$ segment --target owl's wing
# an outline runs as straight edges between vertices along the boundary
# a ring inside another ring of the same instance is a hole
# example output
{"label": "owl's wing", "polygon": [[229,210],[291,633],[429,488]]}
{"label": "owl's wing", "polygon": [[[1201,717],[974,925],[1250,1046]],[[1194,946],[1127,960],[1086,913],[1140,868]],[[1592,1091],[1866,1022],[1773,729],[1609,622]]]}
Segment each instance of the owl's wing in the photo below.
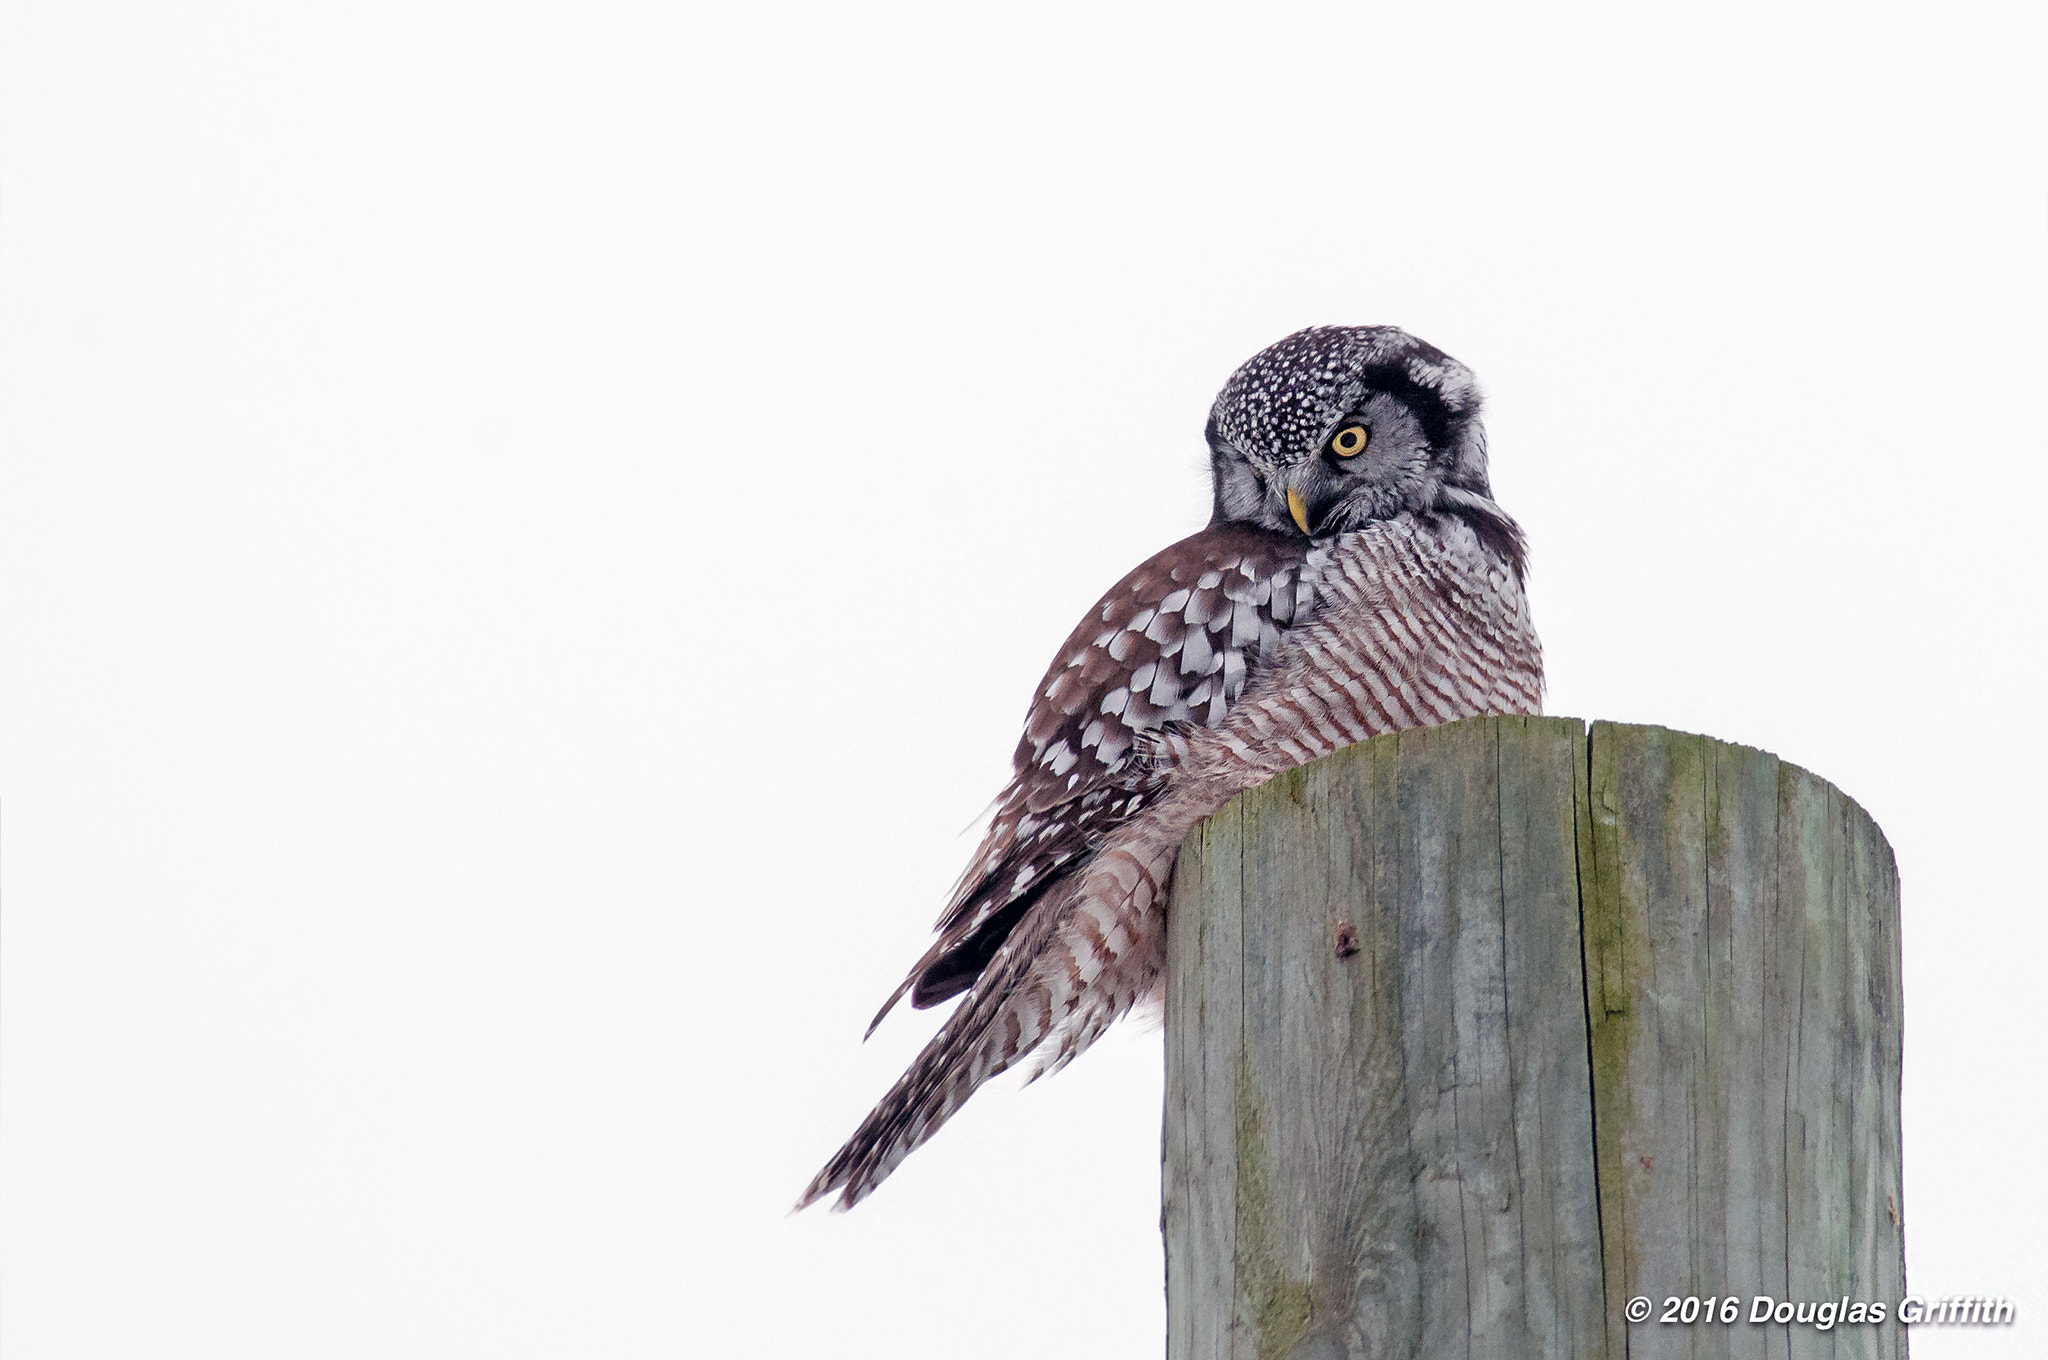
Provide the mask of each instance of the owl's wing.
{"label": "owl's wing", "polygon": [[877,1014],[869,1032],[907,992],[919,1008],[946,1000],[971,986],[1033,903],[1088,855],[1112,828],[1141,810],[1156,794],[1173,759],[1181,726],[1217,726],[1286,630],[1312,610],[1324,550],[1301,538],[1239,524],[1209,526],[1152,557],[1114,586],[1070,634],[1034,694],[1009,785],[999,799],[988,831],[935,926],[939,937]]}

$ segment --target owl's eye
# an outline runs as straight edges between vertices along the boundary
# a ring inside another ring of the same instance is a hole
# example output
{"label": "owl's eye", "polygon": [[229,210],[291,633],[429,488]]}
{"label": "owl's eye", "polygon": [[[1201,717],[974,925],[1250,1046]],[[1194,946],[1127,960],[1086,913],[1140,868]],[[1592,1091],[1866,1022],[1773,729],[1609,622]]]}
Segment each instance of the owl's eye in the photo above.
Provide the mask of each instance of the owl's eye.
{"label": "owl's eye", "polygon": [[1337,433],[1331,441],[1331,451],[1341,458],[1350,458],[1356,456],[1366,448],[1368,440],[1368,432],[1363,426],[1354,425],[1345,428]]}

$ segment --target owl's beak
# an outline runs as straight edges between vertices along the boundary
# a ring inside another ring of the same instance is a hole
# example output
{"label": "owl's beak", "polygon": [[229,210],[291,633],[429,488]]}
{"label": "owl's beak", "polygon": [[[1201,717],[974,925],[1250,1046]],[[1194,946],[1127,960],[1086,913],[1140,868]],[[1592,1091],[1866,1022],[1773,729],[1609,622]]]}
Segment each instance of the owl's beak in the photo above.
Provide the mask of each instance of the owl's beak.
{"label": "owl's beak", "polygon": [[1286,493],[1286,500],[1291,517],[1305,535],[1311,533],[1306,504],[1298,491],[1290,486]]}

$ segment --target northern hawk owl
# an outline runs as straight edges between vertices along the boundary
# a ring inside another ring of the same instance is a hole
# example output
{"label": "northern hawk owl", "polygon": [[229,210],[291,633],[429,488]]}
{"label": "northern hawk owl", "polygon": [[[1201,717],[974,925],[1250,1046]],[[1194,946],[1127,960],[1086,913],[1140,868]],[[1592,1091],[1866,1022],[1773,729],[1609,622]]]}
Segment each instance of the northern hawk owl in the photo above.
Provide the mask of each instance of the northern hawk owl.
{"label": "northern hawk owl", "polygon": [[1521,529],[1491,498],[1478,389],[1468,368],[1395,327],[1315,327],[1284,338],[1236,370],[1217,397],[1207,425],[1215,510],[1209,526],[1148,559],[1110,590],[1065,641],[1033,696],[1010,782],[996,804],[989,829],[936,925],[938,938],[875,1017],[878,1023],[906,993],[919,1008],[967,994],[927,1047],[804,1192],[800,1208],[839,1191],[841,1208],[861,1200],[991,1077],[1035,1052],[1035,1075],[1062,1067],[1157,986],[1163,974],[1168,890],[1177,849],[1191,828],[1237,794],[1291,768],[1373,735],[1473,716],[1540,712],[1543,662],[1523,593],[1525,550]]}

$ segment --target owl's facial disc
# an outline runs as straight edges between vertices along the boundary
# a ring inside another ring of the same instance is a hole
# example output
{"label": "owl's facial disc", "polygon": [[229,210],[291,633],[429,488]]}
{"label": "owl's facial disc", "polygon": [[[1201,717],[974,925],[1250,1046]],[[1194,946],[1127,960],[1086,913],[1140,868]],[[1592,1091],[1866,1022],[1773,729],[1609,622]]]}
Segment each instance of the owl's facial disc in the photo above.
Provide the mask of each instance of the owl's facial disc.
{"label": "owl's facial disc", "polygon": [[1435,451],[1419,420],[1400,398],[1381,392],[1366,393],[1354,407],[1324,418],[1305,451],[1290,457],[1241,458],[1262,489],[1261,501],[1238,516],[1280,531],[1322,537],[1346,531],[1426,504],[1436,479]]}
{"label": "owl's facial disc", "polygon": [[[1385,510],[1378,495],[1369,495],[1372,482],[1384,481],[1388,468],[1405,461],[1395,449],[1393,458],[1363,458],[1373,441],[1372,428],[1376,424],[1402,443],[1419,444],[1426,461],[1427,442],[1405,408],[1382,394],[1376,394],[1338,422],[1338,428],[1323,441],[1320,457],[1299,461],[1280,474],[1287,479],[1286,503],[1292,520],[1302,533],[1314,536],[1359,527],[1359,520],[1381,517]],[[1369,500],[1363,515],[1347,516],[1347,506],[1355,506],[1363,495]]]}

